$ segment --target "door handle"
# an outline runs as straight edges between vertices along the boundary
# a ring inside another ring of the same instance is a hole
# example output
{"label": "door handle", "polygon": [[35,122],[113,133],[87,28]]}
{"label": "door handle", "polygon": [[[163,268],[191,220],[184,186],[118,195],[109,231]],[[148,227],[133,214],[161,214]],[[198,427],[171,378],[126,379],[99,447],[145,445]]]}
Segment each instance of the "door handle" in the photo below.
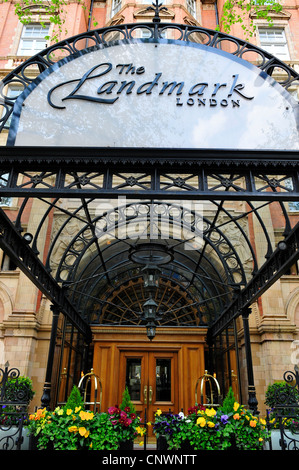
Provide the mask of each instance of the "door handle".
{"label": "door handle", "polygon": [[152,401],[153,390],[151,385],[149,388],[149,402],[151,405]]}
{"label": "door handle", "polygon": [[147,404],[147,386],[144,386],[144,404]]}

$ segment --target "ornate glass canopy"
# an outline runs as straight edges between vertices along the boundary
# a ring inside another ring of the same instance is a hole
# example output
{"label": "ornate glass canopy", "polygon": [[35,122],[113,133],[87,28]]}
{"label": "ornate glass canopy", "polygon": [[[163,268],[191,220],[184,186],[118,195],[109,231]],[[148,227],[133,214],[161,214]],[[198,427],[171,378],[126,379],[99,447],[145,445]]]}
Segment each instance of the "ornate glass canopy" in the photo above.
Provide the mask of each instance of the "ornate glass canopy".
{"label": "ornate glass canopy", "polygon": [[[74,320],[77,314],[86,324],[139,325],[142,321],[140,314],[148,297],[144,287],[144,267],[154,253],[154,262],[159,268],[159,285],[153,294],[159,313],[161,326],[212,326],[227,313],[226,322],[259,292],[256,284],[249,293],[248,288],[258,277],[267,260],[280,260],[281,254],[276,251],[277,242],[291,233],[292,226],[282,201],[299,199],[296,154],[292,152],[258,151],[185,150],[170,149],[66,148],[2,147],[1,196],[23,196],[24,200],[14,222],[15,231],[20,235],[26,224],[26,214],[34,199],[39,201],[39,219],[35,226],[32,243],[23,249],[36,257],[28,269],[39,287],[42,276],[45,291],[61,307],[66,298],[65,311]],[[32,57],[5,78],[1,92],[4,113],[1,119],[1,128],[4,133],[16,100],[6,96],[7,87],[13,83],[19,83],[22,90],[29,89],[33,81],[29,70],[45,71],[66,56],[120,41],[133,40],[142,29],[150,30],[151,40],[160,41],[166,31],[171,31],[176,41],[195,42],[209,48],[221,49],[241,59],[256,60],[257,68],[270,76],[279,68],[285,74],[281,85],[287,89],[298,80],[298,74],[270,54],[246,42],[222,33],[191,26],[156,23],[125,25],[92,31],[61,42]],[[263,218],[272,218],[279,221],[279,235],[270,233]],[[45,231],[51,235],[46,256],[41,248]],[[11,250],[10,254],[23,268],[27,258]],[[46,286],[46,281],[55,282],[61,289],[59,296]],[[2,233],[13,229],[3,217]],[[266,279],[276,274],[272,264]],[[34,267],[38,264],[40,271],[36,276]],[[258,243],[251,235],[258,232]],[[5,246],[10,247],[8,237]],[[75,311],[70,314],[70,305]]]}

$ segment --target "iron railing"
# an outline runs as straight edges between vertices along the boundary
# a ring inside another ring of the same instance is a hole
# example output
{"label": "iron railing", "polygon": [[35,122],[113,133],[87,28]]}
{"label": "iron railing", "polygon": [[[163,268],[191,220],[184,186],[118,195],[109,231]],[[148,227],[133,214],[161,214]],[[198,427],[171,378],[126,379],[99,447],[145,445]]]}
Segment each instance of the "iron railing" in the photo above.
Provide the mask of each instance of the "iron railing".
{"label": "iron railing", "polygon": [[24,425],[26,424],[28,417],[27,411],[29,402],[31,398],[31,391],[27,384],[19,381],[20,373],[18,369],[14,368],[9,369],[9,365],[7,362],[4,369],[0,368],[0,450],[21,450],[24,439]]}
{"label": "iron railing", "polygon": [[[275,404],[272,409],[267,411],[267,420],[268,428],[272,430],[272,434],[269,443],[270,450],[299,450],[299,401],[298,397],[299,387],[299,374],[298,367],[295,366],[295,372],[291,371],[286,371],[284,374],[285,387],[278,387],[276,391],[274,391],[274,398]],[[273,447],[273,428],[278,430],[279,434],[278,443],[278,449]]]}

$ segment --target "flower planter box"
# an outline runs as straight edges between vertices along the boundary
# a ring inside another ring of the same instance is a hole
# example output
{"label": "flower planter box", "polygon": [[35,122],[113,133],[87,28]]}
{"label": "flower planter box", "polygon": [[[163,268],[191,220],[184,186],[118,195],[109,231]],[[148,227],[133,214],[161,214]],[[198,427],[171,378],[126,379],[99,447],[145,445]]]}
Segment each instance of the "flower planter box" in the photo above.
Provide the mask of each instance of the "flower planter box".
{"label": "flower planter box", "polygon": [[128,440],[120,442],[119,446],[119,450],[126,451],[128,451],[133,450],[134,446],[134,442],[131,440]]}
{"label": "flower planter box", "polygon": [[162,451],[168,450],[167,449],[167,441],[165,436],[159,436],[157,439],[157,450]]}
{"label": "flower planter box", "polygon": [[[157,450],[162,451],[164,451],[168,449],[167,441],[165,436],[159,436],[157,439]],[[182,442],[182,445],[180,449],[186,451],[191,451],[195,449],[193,447],[188,440],[186,440]]]}

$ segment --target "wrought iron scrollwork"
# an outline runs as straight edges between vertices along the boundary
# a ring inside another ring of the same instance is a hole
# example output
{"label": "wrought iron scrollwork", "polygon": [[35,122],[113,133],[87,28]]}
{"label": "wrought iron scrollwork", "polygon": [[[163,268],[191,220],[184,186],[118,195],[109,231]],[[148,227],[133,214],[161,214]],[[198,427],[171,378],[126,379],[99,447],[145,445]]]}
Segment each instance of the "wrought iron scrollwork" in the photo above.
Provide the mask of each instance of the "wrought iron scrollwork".
{"label": "wrought iron scrollwork", "polygon": [[247,42],[224,33],[196,26],[171,23],[161,23],[159,14],[167,8],[157,1],[147,8],[154,11],[153,23],[124,24],[93,30],[64,40],[45,49],[24,62],[3,79],[0,90],[0,107],[2,116],[0,120],[0,132],[7,127],[7,123],[12,113],[17,97],[9,97],[8,91],[10,85],[17,85],[20,89],[20,95],[31,83],[36,78],[31,76],[33,67],[39,75],[60,60],[75,54],[81,54],[86,49],[86,43],[91,47],[102,47],[117,41],[135,41],[139,32],[146,29],[151,32],[151,41],[163,40],[164,35],[170,30],[180,41],[197,43],[207,47],[226,50],[233,55],[244,60],[252,60],[252,56],[255,55],[255,62],[257,67],[270,76],[276,71],[282,72],[283,78],[279,84],[287,89],[299,79],[299,74],[286,64],[267,52]]}
{"label": "wrought iron scrollwork", "polygon": [[[294,371],[286,371],[283,376],[284,380],[284,384],[282,383],[277,384],[277,389],[273,386],[271,400],[274,404],[270,410],[268,410],[268,427],[279,430],[279,436],[278,443],[281,450],[299,450],[299,378],[298,369],[296,366]],[[273,441],[272,443],[273,436],[272,434],[270,444],[270,449],[272,449]]]}
{"label": "wrought iron scrollwork", "polygon": [[20,376],[20,373],[18,369],[14,368],[9,369],[9,365],[7,362],[4,369],[0,368],[0,450],[10,450],[15,449],[20,450],[23,440],[23,427],[26,421],[28,404],[32,397],[32,392],[27,383],[19,380]]}
{"label": "wrought iron scrollwork", "polygon": [[20,373],[18,369],[14,368],[8,369],[9,365],[7,362],[4,370],[0,367],[0,402],[5,402],[11,405],[23,405],[23,404],[27,405],[31,398],[31,391],[27,384],[19,382]]}
{"label": "wrought iron scrollwork", "polygon": [[299,388],[299,373],[297,368],[295,368],[295,372],[291,371],[287,371],[285,372],[283,377],[285,382],[290,385],[290,386]]}

